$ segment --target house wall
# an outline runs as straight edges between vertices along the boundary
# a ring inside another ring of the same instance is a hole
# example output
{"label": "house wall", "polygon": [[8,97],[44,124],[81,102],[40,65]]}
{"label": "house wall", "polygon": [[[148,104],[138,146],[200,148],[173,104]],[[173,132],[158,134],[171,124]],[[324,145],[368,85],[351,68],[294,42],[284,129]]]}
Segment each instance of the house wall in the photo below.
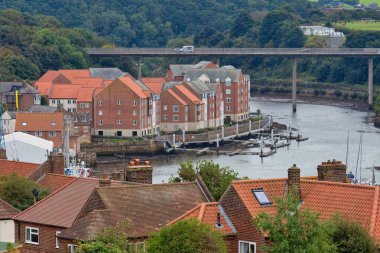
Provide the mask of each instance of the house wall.
{"label": "house wall", "polygon": [[4,134],[8,134],[16,132],[15,131],[15,129],[16,119],[12,119],[8,113],[6,111],[2,116],[3,124]]}
{"label": "house wall", "polygon": [[[178,130],[174,128],[175,124],[179,129],[188,130],[190,130],[187,123],[189,118],[188,113],[189,115],[188,109],[185,108],[189,106],[186,106],[181,103],[171,94],[167,91],[164,91],[161,95],[161,130],[164,131],[173,131]],[[177,121],[173,121],[173,117],[174,115],[178,115],[179,116],[179,120]],[[178,106],[179,110],[178,112],[173,112],[173,106]],[[167,110],[163,110],[166,106]],[[167,119],[164,119],[166,115]]]}
{"label": "house wall", "polygon": [[15,241],[15,232],[14,234],[15,229],[15,225],[13,220],[0,220],[0,242],[7,242],[14,243]]}
{"label": "house wall", "polygon": [[254,222],[248,210],[232,185],[231,185],[222,197],[219,202],[225,211],[227,215],[230,219],[237,231],[237,240],[241,240],[251,242],[256,242],[257,253],[263,252],[260,249],[261,245],[265,245],[265,239],[261,233],[255,228]]}
{"label": "house wall", "polygon": [[58,107],[59,104],[62,104],[62,108],[69,112],[76,112],[77,110],[77,101],[75,98],[69,99],[55,99],[49,98],[49,106],[56,107]]}

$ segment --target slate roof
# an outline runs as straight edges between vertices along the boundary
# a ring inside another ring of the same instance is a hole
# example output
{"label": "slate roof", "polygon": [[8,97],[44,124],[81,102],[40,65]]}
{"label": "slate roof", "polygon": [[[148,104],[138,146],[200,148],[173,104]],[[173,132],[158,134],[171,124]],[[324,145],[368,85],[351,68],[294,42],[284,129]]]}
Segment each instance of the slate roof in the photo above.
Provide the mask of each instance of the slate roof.
{"label": "slate roof", "polygon": [[57,107],[42,105],[35,105],[31,106],[28,110],[27,108],[27,112],[43,112],[50,113],[58,111],[58,108]]}
{"label": "slate roof", "polygon": [[7,111],[3,113],[8,113],[8,115],[9,115],[11,119],[16,119],[16,116],[17,112],[15,111]]}
{"label": "slate roof", "polygon": [[191,69],[187,71],[184,77],[184,80],[188,80],[190,79],[191,81],[196,80],[202,75],[206,75],[210,78],[210,82],[212,83],[216,83],[216,79],[221,79],[219,80],[224,81],[227,77],[231,78],[232,83],[233,82],[238,82],[240,77],[240,74],[243,72],[239,69],[225,69],[222,68],[218,69]]}
{"label": "slate roof", "polygon": [[208,64],[213,63],[209,61],[201,61],[196,64],[171,64],[169,67],[173,74],[173,76],[181,76],[191,69],[206,69]]}
{"label": "slate roof", "polygon": [[[34,113],[28,112],[20,112],[16,114],[16,123],[15,130],[23,132],[28,131],[62,131],[64,128],[64,117],[63,112],[44,113],[42,112],[37,113],[33,112]],[[27,125],[23,125],[24,122]]]}
{"label": "slate roof", "polygon": [[105,80],[114,80],[118,78],[123,77],[126,73],[122,71],[118,68],[89,68],[91,78],[92,77],[100,77]]}
{"label": "slate roof", "polygon": [[[236,234],[236,230],[229,218],[226,214],[221,206],[216,202],[212,202],[208,203],[203,203],[194,208],[178,218],[168,224],[169,225],[173,224],[179,220],[196,219],[203,223],[210,225],[213,229],[221,232],[225,235]],[[216,227],[217,220],[217,216],[218,212],[220,215],[220,219],[222,226],[220,227]]]}
{"label": "slate roof", "polygon": [[[62,232],[60,237],[81,240],[88,240],[93,238],[94,234],[106,225],[113,226],[121,219],[128,219],[131,223],[127,233],[130,238],[147,237],[153,232],[158,231],[161,227],[195,207],[199,204],[208,201],[206,197],[195,181],[188,183],[141,185],[97,188],[92,197],[102,202],[94,205],[102,207],[97,209],[93,207],[92,212],[77,220],[72,227]],[[95,204],[90,201],[88,203],[89,207]],[[92,230],[92,234],[87,232]]]}
{"label": "slate roof", "polygon": [[37,89],[28,84],[24,84],[21,82],[0,82],[0,93],[14,93],[17,89],[19,92],[19,94],[38,94],[39,92]]}
{"label": "slate roof", "polygon": [[199,94],[203,94],[211,92],[215,92],[216,90],[216,85],[214,84],[202,82],[201,80],[193,80],[195,81],[186,82],[191,88]]}
{"label": "slate roof", "polygon": [[1,199],[0,200],[0,220],[4,220],[13,218],[13,217],[19,213],[20,213],[20,211],[5,201]]}
{"label": "slate roof", "polygon": [[[331,217],[336,213],[340,213],[344,217],[357,221],[379,240],[380,238],[380,193],[379,195],[380,187],[342,183],[313,180],[307,180],[301,179],[301,191],[302,209],[309,209],[319,213],[321,219],[327,219]],[[252,193],[252,189],[262,188],[270,200],[274,202],[275,198],[283,196],[287,188],[287,179],[270,179],[233,181],[230,187],[234,188],[252,216],[254,217],[263,211],[270,214],[275,214],[276,210],[275,204],[268,206],[261,206]]]}
{"label": "slate roof", "polygon": [[2,159],[0,159],[0,175],[9,175],[14,173],[19,176],[27,177],[31,176],[36,169],[41,165],[39,164],[29,163],[25,162],[13,161]]}

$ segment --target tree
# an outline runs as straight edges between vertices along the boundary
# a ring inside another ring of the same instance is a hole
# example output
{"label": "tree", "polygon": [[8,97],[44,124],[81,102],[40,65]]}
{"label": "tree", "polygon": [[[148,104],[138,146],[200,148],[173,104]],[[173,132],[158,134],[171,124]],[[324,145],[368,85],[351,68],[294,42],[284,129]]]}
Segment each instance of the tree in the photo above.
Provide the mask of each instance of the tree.
{"label": "tree", "polygon": [[86,242],[80,244],[78,249],[80,253],[96,253],[100,252],[109,253],[127,253],[132,252],[127,249],[128,242],[127,235],[126,231],[129,226],[129,220],[122,220],[114,227],[106,227],[98,234],[94,240]]}
{"label": "tree", "polygon": [[204,161],[197,162],[195,169],[192,161],[180,163],[180,167],[178,171],[178,177],[171,177],[170,182],[184,182],[195,181],[196,177],[196,173],[200,175],[208,188],[216,200],[219,200],[222,195],[226,190],[233,180],[238,180],[238,173],[228,167],[222,167],[218,164],[216,164],[212,161],[202,160]]}
{"label": "tree", "polygon": [[245,35],[249,30],[253,28],[254,24],[254,22],[249,13],[245,11],[242,11],[237,17],[236,19],[235,19],[230,32],[232,37],[239,37]]}
{"label": "tree", "polygon": [[344,218],[339,215],[335,215],[325,224],[330,227],[329,231],[330,231],[333,243],[336,245],[338,253],[373,253],[377,252],[377,246],[373,238],[369,235],[367,230],[357,223]]}
{"label": "tree", "polygon": [[34,188],[40,193],[36,198],[37,201],[42,199],[48,195],[48,190],[39,186],[33,181],[27,178],[18,176],[15,173],[10,175],[0,176],[0,198],[7,202],[16,208],[22,210],[24,210],[34,204],[34,196],[32,192]]}
{"label": "tree", "polygon": [[226,253],[226,246],[220,231],[213,230],[209,225],[202,223],[194,219],[190,219],[183,221],[179,221],[169,226],[161,228],[159,232],[154,233],[147,241],[147,253],[159,253],[163,252],[168,253],[175,253],[179,252],[186,253],[201,253],[205,252]]}
{"label": "tree", "polygon": [[287,252],[292,253],[305,253],[334,252],[336,251],[336,247],[332,242],[329,236],[327,229],[318,219],[318,214],[312,212],[308,210],[300,210],[299,205],[299,201],[295,193],[292,192],[285,197],[276,199],[277,212],[274,216],[264,212],[259,214],[255,219],[255,223],[260,230],[267,232],[271,241],[270,246],[264,246],[263,249],[269,253],[283,253]]}

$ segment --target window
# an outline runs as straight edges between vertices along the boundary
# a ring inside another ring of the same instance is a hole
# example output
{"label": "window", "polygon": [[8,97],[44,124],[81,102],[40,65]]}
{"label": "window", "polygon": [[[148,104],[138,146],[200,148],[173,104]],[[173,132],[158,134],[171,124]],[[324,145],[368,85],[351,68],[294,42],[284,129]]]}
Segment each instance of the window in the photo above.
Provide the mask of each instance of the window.
{"label": "window", "polygon": [[80,108],[85,108],[85,103],[80,103]]}
{"label": "window", "polygon": [[188,106],[185,106],[185,112],[188,112]]}
{"label": "window", "polygon": [[101,120],[99,120],[99,125],[103,125],[103,121]]}
{"label": "window", "polygon": [[56,248],[60,248],[60,244],[58,236],[61,234],[61,231],[56,231]]}
{"label": "window", "polygon": [[90,104],[89,103],[85,103],[85,108],[89,108],[90,106]]}
{"label": "window", "polygon": [[133,120],[132,123],[132,125],[137,125],[137,121],[135,120]]}
{"label": "window", "polygon": [[51,122],[51,126],[56,126],[56,122]]}
{"label": "window", "polygon": [[71,108],[68,108],[68,112],[72,112]]}
{"label": "window", "polygon": [[76,104],[76,100],[73,100],[73,104]]}
{"label": "window", "polygon": [[118,116],[119,115],[121,114],[121,110],[119,108],[117,111]]}
{"label": "window", "polygon": [[121,100],[117,100],[117,105],[121,105]]}
{"label": "window", "polygon": [[136,110],[133,110],[132,112],[133,116],[136,116],[137,115]]}
{"label": "window", "polygon": [[87,133],[88,131],[88,126],[84,126],[83,129],[83,133]]}
{"label": "window", "polygon": [[179,119],[179,115],[173,115],[173,121],[178,121]]}
{"label": "window", "polygon": [[227,95],[231,94],[231,89],[226,89],[226,93]]}
{"label": "window", "polygon": [[101,100],[99,100],[98,103],[99,106],[102,106],[103,105],[103,101]]}
{"label": "window", "polygon": [[37,228],[30,227],[26,227],[25,230],[25,241],[26,243],[35,244],[39,244],[39,229]]}
{"label": "window", "polygon": [[137,106],[137,101],[135,100],[133,100],[133,106]]}
{"label": "window", "polygon": [[121,125],[122,123],[121,119],[120,121],[119,119],[117,122],[118,125]]}
{"label": "window", "polygon": [[179,112],[179,106],[178,105],[174,105],[173,108],[173,112]]}
{"label": "window", "polygon": [[56,132],[54,131],[49,131],[49,137],[55,137],[56,136]]}
{"label": "window", "polygon": [[22,126],[26,126],[28,124],[26,122],[22,122]]}
{"label": "window", "polygon": [[56,104],[56,100],[52,100],[52,104]]}
{"label": "window", "polygon": [[99,116],[102,116],[103,115],[103,111],[101,110],[99,110],[98,113]]}
{"label": "window", "polygon": [[163,110],[166,111],[167,109],[167,105],[163,105]]}
{"label": "window", "polygon": [[68,104],[71,104],[71,100],[68,100]]}
{"label": "window", "polygon": [[231,102],[231,98],[226,98],[226,102],[229,103]]}
{"label": "window", "polygon": [[163,115],[163,119],[166,120],[167,120],[168,116],[167,115]]}
{"label": "window", "polygon": [[77,117],[74,117],[74,122],[78,122],[78,121]]}
{"label": "window", "polygon": [[35,136],[40,137],[42,136],[42,131],[36,131],[35,134]]}
{"label": "window", "polygon": [[77,245],[72,244],[68,244],[68,252],[71,253],[75,253],[77,248]]}
{"label": "window", "polygon": [[256,243],[252,242],[243,241],[239,241],[239,251],[237,252],[242,253],[256,253]]}
{"label": "window", "polygon": [[272,203],[269,199],[268,197],[262,188],[257,188],[259,189],[253,189],[252,191],[257,200],[260,204],[261,205],[271,205]]}

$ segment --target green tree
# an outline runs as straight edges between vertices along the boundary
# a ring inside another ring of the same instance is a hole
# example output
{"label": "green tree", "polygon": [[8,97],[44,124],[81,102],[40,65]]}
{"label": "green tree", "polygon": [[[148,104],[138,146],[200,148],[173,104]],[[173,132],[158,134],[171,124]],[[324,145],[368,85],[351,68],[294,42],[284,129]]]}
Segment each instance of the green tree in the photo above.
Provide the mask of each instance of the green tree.
{"label": "green tree", "polygon": [[217,201],[221,197],[233,180],[238,180],[238,173],[228,167],[222,167],[218,164],[217,164],[212,161],[208,161],[204,160],[197,163],[195,167],[192,161],[180,163],[180,167],[177,172],[179,177],[171,177],[170,182],[184,182],[195,181],[196,177],[196,173],[200,175],[213,196]]}
{"label": "green tree", "polygon": [[18,176],[15,173],[10,175],[0,176],[0,198],[7,202],[16,208],[20,210],[24,210],[34,204],[34,196],[32,192],[35,188],[39,193],[36,199],[37,201],[42,199],[48,195],[48,190],[39,186],[33,181],[27,178]]}
{"label": "green tree", "polygon": [[175,253],[179,252],[184,253],[201,253],[205,252],[226,253],[226,246],[220,231],[213,230],[209,225],[202,223],[194,219],[191,219],[183,221],[179,221],[169,226],[161,228],[159,232],[154,233],[147,241],[147,253]]}
{"label": "green tree", "polygon": [[378,252],[378,247],[375,242],[373,238],[369,235],[368,231],[359,224],[344,218],[340,215],[336,215],[326,222],[326,224],[329,228],[331,235],[333,243],[336,245],[338,253],[373,253]]}
{"label": "green tree", "polygon": [[130,223],[126,220],[122,220],[114,227],[106,227],[98,234],[94,240],[86,242],[80,244],[78,250],[81,253],[96,253],[100,252],[109,253],[131,253],[127,249],[128,242],[127,238],[127,234],[126,232],[128,228]]}
{"label": "green tree", "polygon": [[269,253],[317,253],[322,252],[326,253],[331,252],[336,252],[336,247],[332,242],[329,236],[327,229],[318,219],[318,214],[312,212],[308,210],[300,210],[299,206],[300,204],[298,199],[293,192],[285,197],[276,199],[277,212],[274,216],[264,212],[259,214],[255,219],[255,223],[260,230],[267,232],[271,241],[270,246],[263,246],[264,250]]}

